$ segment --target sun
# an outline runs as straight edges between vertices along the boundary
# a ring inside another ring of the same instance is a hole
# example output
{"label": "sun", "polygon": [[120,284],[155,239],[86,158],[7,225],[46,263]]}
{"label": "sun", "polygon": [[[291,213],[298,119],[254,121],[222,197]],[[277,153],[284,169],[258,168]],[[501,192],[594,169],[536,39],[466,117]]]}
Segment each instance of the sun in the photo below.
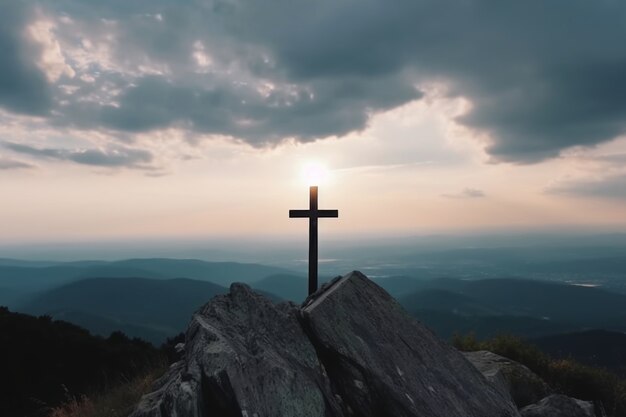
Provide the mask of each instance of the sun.
{"label": "sun", "polygon": [[328,181],[329,175],[329,170],[323,164],[316,162],[308,162],[303,166],[302,171],[302,176],[307,185],[312,186],[316,186],[324,183]]}

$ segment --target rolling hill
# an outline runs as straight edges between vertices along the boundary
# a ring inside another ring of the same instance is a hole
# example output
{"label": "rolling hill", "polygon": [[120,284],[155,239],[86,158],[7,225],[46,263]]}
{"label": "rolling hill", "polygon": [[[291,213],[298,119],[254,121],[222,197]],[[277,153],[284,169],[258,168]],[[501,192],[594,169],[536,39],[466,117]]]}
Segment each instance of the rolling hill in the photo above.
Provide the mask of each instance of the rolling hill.
{"label": "rolling hill", "polygon": [[281,274],[277,274],[266,277],[251,284],[252,288],[256,290],[263,291],[274,294],[286,300],[289,300],[298,303],[304,301],[307,296],[308,287],[307,280],[304,276]]}
{"label": "rolling hill", "polygon": [[283,274],[293,274],[293,272],[282,268],[250,263],[224,262],[209,262],[191,259],[178,259],[150,258],[148,259],[132,259],[113,262],[107,265],[116,268],[133,268],[172,278],[181,277],[212,282],[219,285],[227,286],[234,282],[251,283],[272,275]]}
{"label": "rolling hill", "polygon": [[424,321],[443,337],[448,337],[455,332],[466,333],[473,331],[478,337],[488,337],[500,333],[509,333],[527,337],[536,337],[549,334],[592,329],[626,330],[626,295],[606,291],[602,289],[533,280],[510,279],[463,280],[451,279],[422,281],[422,288],[399,299],[402,305],[411,313]]}
{"label": "rolling hill", "polygon": [[227,292],[226,288],[209,282],[187,279],[177,279],[161,280],[141,278],[91,278],[70,283],[43,293],[24,306],[21,311],[37,315],[45,314],[76,323],[97,334],[108,335],[111,329],[123,331],[132,337],[143,337],[154,343],[160,343],[167,337],[175,335],[185,328],[193,312],[215,295]]}
{"label": "rolling hill", "polygon": [[257,264],[229,262],[208,262],[190,259],[174,259],[152,258],[150,259],[132,259],[112,262],[98,261],[86,261],[59,263],[15,260],[5,259],[0,260],[0,287],[4,289],[0,294],[0,305],[6,305],[17,310],[36,293],[47,291],[56,287],[87,278],[123,278],[132,277],[158,279],[188,278],[210,282],[225,286],[233,282],[242,282],[249,283],[260,280],[268,276],[280,274],[293,274],[290,271],[280,268]]}
{"label": "rolling hill", "polygon": [[466,295],[451,291],[442,289],[424,289],[402,297],[402,303],[406,306],[416,306],[415,308],[422,310],[443,311],[466,316],[477,316],[500,315],[502,314],[500,310],[484,305],[479,301]]}
{"label": "rolling hill", "polygon": [[[422,288],[417,293],[429,289],[441,289],[470,298],[486,308],[495,310],[505,314],[534,317],[557,321],[581,323],[581,325],[594,326],[601,324],[608,326],[626,326],[626,295],[611,292],[598,288],[588,287],[551,282],[510,278],[501,279],[468,280],[444,279],[425,281]],[[403,297],[399,300],[411,310],[420,307],[411,304],[412,295]]]}

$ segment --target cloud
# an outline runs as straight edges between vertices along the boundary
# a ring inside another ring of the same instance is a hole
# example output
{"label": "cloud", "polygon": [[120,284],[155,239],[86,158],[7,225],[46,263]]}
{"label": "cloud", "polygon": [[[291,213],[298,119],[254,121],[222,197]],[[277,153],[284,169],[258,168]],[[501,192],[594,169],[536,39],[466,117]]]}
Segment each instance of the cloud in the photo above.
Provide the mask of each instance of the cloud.
{"label": "cloud", "polygon": [[605,154],[599,155],[594,158],[595,160],[606,164],[609,166],[613,166],[621,168],[626,166],[626,153],[615,153],[613,154]]}
{"label": "cloud", "polygon": [[586,179],[565,181],[549,187],[546,191],[551,194],[590,197],[609,199],[626,200],[626,174],[619,174],[593,180]]}
{"label": "cloud", "polygon": [[464,199],[474,199],[483,198],[487,195],[482,191],[478,189],[470,188],[465,188],[464,190],[458,193],[454,194],[442,194],[442,196],[447,198]]}
{"label": "cloud", "polygon": [[33,165],[23,162],[15,160],[3,158],[0,157],[0,170],[23,169],[29,169],[34,167]]}
{"label": "cloud", "polygon": [[35,62],[41,52],[26,39],[25,28],[31,18],[29,10],[25,8],[23,2],[2,1],[2,12],[0,16],[0,106],[14,112],[35,115],[45,115],[52,104],[52,96],[45,75],[37,66]]}
{"label": "cloud", "polygon": [[290,137],[304,142],[364,129],[372,115],[422,98],[429,84],[445,84],[448,96],[465,96],[473,105],[457,122],[491,138],[485,149],[495,161],[530,163],[550,158],[573,146],[591,146],[626,134],[626,51],[618,40],[626,38],[626,3],[606,0],[503,1],[473,0],[399,0],[392,5],[382,0],[255,1],[251,0],[182,1],[174,3],[147,0],[95,2],[84,0],[42,0],[36,3],[47,17],[57,22],[46,43],[60,49],[55,57],[74,78],[60,77],[50,91],[43,75],[33,63],[37,55],[29,52],[21,30],[29,16],[13,5],[0,26],[0,42],[12,59],[2,59],[0,79],[15,81],[0,86],[0,104],[14,111],[44,113],[50,104],[47,94],[53,94],[54,102],[50,120],[56,125],[134,133],[176,127],[192,132],[231,136],[254,145],[272,145]]}
{"label": "cloud", "polygon": [[153,159],[152,154],[148,151],[136,149],[117,147],[105,150],[99,149],[83,149],[73,150],[53,148],[37,148],[25,145],[8,142],[4,142],[4,147],[14,152],[31,156],[35,158],[64,161],[71,161],[79,164],[103,167],[117,168],[122,167],[144,169],[151,169],[150,164]]}

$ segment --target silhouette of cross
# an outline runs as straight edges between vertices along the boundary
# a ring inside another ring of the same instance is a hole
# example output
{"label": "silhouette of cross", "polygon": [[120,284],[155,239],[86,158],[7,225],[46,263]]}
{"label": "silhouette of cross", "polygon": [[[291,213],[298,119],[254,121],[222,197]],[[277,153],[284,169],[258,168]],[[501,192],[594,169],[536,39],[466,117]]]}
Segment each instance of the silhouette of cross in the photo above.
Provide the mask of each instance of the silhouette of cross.
{"label": "silhouette of cross", "polygon": [[323,218],[338,217],[338,210],[318,210],[318,186],[310,186],[310,203],[309,210],[289,210],[289,218],[309,218],[309,290],[308,288],[309,295],[313,293],[317,290],[318,284],[317,268],[318,260],[318,218]]}

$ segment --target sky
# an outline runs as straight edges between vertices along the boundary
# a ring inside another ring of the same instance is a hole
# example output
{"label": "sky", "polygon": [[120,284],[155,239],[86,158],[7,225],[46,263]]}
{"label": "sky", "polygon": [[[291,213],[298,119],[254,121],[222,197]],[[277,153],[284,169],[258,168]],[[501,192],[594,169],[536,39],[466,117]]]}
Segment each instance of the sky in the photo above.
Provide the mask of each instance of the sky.
{"label": "sky", "polygon": [[289,208],[307,208],[308,190],[302,172],[310,163],[326,166],[329,174],[320,187],[320,207],[339,209],[339,219],[321,219],[321,235],[331,237],[544,230],[626,231],[626,15],[626,2],[615,0],[386,0],[187,0],[173,1],[157,0],[0,0],[0,243],[107,241],[121,239],[281,238],[307,235],[305,220],[288,218]]}

